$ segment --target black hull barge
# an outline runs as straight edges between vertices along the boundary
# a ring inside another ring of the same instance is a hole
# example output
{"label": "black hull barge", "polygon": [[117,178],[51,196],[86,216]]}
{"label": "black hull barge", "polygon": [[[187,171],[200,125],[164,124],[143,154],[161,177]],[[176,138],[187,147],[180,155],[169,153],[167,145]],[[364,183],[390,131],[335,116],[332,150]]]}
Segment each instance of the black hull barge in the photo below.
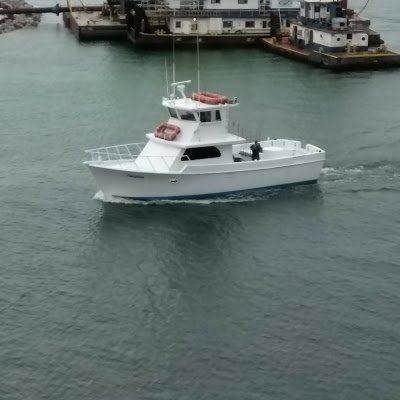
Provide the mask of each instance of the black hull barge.
{"label": "black hull barge", "polygon": [[395,68],[400,67],[400,54],[388,50],[373,52],[368,52],[346,53],[348,52],[336,53],[323,52],[316,50],[300,49],[292,45],[287,37],[283,37],[279,42],[276,38],[263,38],[261,41],[262,45],[269,50],[289,58],[312,64],[319,67],[335,70],[359,70],[372,69]]}
{"label": "black hull barge", "polygon": [[391,68],[400,67],[400,54],[388,50],[379,34],[371,29],[369,20],[362,18],[351,9],[347,8],[347,0],[300,0],[301,6],[299,16],[295,21],[290,23],[287,36],[283,38],[280,30],[272,32],[271,38],[263,38],[260,43],[269,50],[287,57],[303,61],[321,67],[337,70],[353,70]]}

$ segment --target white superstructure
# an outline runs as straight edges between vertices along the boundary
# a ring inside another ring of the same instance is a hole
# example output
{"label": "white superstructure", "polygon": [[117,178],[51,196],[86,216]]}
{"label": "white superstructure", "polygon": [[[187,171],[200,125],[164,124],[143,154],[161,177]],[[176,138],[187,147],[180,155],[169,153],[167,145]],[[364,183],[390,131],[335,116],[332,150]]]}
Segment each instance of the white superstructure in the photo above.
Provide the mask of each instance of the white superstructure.
{"label": "white superstructure", "polygon": [[[148,13],[150,24],[157,33],[169,33],[179,35],[219,35],[228,34],[267,35],[271,32],[270,21],[271,11],[281,10],[280,17],[282,25],[286,25],[299,9],[300,5],[298,0],[166,0],[162,2],[155,2],[147,5],[144,9],[162,10],[167,17],[160,23],[160,14],[155,13],[153,19],[151,12]],[[138,24],[134,28],[142,33],[150,33],[145,31],[145,27]]]}
{"label": "white superstructure", "polygon": [[[330,53],[351,52],[364,52],[368,51],[369,47],[375,45],[379,46],[382,43],[378,35],[370,30],[370,21],[362,18],[354,14],[353,10],[349,10],[342,5],[347,2],[338,0],[301,0],[300,6],[300,14],[297,22],[291,24],[290,29],[290,39],[295,46],[301,48],[306,48],[317,51]],[[376,43],[371,43],[370,37],[372,37]]]}
{"label": "white superstructure", "polygon": [[252,161],[251,143],[229,131],[230,111],[238,106],[237,98],[232,100],[214,93],[198,93],[186,98],[185,87],[188,82],[174,84],[180,95],[162,99],[162,104],[168,111],[169,117],[168,121],[158,126],[153,133],[146,133],[147,142],[143,144],[132,143],[89,150],[90,160],[84,163],[88,166],[105,196],[140,199],[174,199],[208,197],[233,192],[285,185],[316,182],[320,174],[325,158],[325,152],[319,148],[312,145],[303,146],[299,141],[284,139],[268,139],[259,142],[263,150],[259,155],[259,160]]}

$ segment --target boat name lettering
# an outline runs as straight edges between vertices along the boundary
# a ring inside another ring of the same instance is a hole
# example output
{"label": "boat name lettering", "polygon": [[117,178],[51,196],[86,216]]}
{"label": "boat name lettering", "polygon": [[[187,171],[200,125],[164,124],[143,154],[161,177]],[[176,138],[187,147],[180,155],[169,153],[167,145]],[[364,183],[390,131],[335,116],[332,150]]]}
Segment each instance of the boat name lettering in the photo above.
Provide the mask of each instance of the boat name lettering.
{"label": "boat name lettering", "polygon": [[142,179],[144,179],[144,176],[138,175],[128,174],[127,176],[131,178]]}

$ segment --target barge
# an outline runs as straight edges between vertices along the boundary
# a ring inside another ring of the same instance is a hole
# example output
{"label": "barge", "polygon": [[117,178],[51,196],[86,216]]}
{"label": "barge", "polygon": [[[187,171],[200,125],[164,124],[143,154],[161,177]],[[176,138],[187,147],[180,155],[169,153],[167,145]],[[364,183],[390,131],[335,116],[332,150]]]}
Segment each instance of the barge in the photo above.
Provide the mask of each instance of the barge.
{"label": "barge", "polygon": [[195,45],[196,43],[214,45],[258,45],[261,39],[270,36],[272,30],[271,21],[271,14],[279,11],[280,23],[289,26],[290,20],[295,20],[300,4],[298,0],[248,0],[244,1],[232,0],[165,0],[161,2],[154,2],[146,6],[137,2],[127,2],[127,13],[128,39],[135,44],[170,46],[173,40],[177,46],[184,45]]}
{"label": "barge", "polygon": [[362,18],[351,9],[347,8],[347,0],[301,0],[299,17],[293,22],[290,21],[287,38],[280,35],[274,35],[270,38],[264,38],[261,42],[267,49],[291,58],[303,61],[326,68],[339,70],[350,69],[373,69],[395,67],[400,67],[400,55],[387,49],[379,34],[370,28],[370,20]]}

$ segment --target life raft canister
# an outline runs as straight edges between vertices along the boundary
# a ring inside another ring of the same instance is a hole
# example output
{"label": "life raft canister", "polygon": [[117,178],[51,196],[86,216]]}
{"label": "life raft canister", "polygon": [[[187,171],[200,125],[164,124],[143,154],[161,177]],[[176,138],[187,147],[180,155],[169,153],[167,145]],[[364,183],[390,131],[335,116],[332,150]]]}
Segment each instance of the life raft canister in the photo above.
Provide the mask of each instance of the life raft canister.
{"label": "life raft canister", "polygon": [[164,122],[159,125],[156,128],[154,133],[155,137],[163,139],[168,141],[172,141],[176,139],[177,135],[181,132],[181,130],[178,126]]}
{"label": "life raft canister", "polygon": [[200,102],[212,105],[225,104],[229,102],[229,98],[226,96],[211,92],[198,92],[192,94],[192,99]]}

